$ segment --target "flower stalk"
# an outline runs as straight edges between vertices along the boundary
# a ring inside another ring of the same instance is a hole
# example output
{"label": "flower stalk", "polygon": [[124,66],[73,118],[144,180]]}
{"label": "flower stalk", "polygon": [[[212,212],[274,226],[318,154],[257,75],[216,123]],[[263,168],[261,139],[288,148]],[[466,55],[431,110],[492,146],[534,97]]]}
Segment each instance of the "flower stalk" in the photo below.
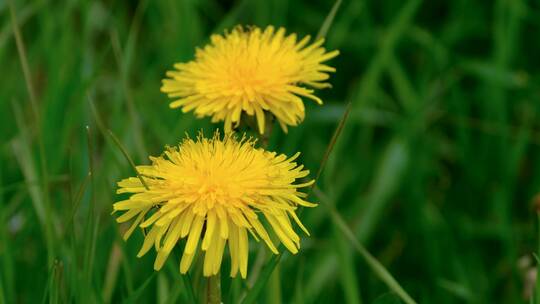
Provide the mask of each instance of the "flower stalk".
{"label": "flower stalk", "polygon": [[206,303],[209,304],[220,304],[221,302],[221,274],[219,271],[217,274],[209,277],[207,277],[206,296]]}

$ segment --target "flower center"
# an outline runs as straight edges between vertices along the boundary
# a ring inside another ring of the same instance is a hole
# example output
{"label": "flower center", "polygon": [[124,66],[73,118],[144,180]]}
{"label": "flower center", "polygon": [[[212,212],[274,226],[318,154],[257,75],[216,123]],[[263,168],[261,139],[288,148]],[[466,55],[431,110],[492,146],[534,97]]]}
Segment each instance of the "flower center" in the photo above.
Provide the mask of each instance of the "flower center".
{"label": "flower center", "polygon": [[206,206],[207,209],[212,209],[215,204],[230,204],[234,197],[238,197],[238,191],[235,191],[234,187],[233,187],[226,182],[217,182],[214,178],[214,180],[207,178],[201,180],[199,189],[197,190],[197,194],[199,198],[199,202],[203,202]]}
{"label": "flower center", "polygon": [[267,85],[267,81],[263,78],[264,76],[264,72],[268,70],[266,67],[260,67],[252,66],[248,63],[246,63],[240,67],[236,66],[231,68],[229,71],[230,78],[228,76],[230,88],[237,92],[241,92],[245,94],[256,93],[264,86]]}

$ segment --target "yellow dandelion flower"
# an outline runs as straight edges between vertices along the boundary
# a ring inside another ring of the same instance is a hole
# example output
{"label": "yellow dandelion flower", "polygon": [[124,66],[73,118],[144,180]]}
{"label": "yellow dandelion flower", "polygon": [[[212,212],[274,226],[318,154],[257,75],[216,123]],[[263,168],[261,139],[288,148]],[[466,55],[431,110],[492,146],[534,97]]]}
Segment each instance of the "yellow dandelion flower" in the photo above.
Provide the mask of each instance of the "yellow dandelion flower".
{"label": "yellow dandelion flower", "polygon": [[263,135],[265,128],[265,111],[270,112],[278,121],[285,133],[288,126],[297,126],[305,117],[305,108],[301,97],[306,97],[322,105],[322,102],[309,87],[319,89],[331,86],[325,82],[329,77],[328,72],[335,72],[334,68],[322,63],[339,55],[338,50],[327,52],[322,46],[324,40],[320,39],[308,46],[310,35],[297,42],[297,34],[286,35],[285,28],[279,28],[276,32],[273,26],[269,26],[263,31],[258,27],[243,28],[239,26],[223,35],[212,35],[209,44],[203,48],[196,50],[195,60],[185,63],[174,64],[176,70],[167,72],[168,79],[164,79],[161,91],[167,93],[169,97],[178,99],[170,103],[171,108],[181,107],[183,112],[193,111],[197,117],[212,116],[212,122],[224,121],[225,131],[229,131],[240,123],[242,113],[256,117],[259,131]]}
{"label": "yellow dandelion flower", "polygon": [[262,239],[273,253],[277,253],[276,246],[273,242],[267,229],[273,230],[279,241],[292,253],[297,253],[301,240],[291,225],[293,220],[305,233],[308,233],[295,213],[298,205],[311,207],[316,205],[305,201],[306,193],[299,192],[299,188],[311,185],[314,181],[295,185],[296,180],[307,176],[309,172],[294,162],[299,153],[290,158],[255,147],[255,140],[243,138],[239,140],[230,133],[222,139],[217,132],[212,139],[205,138],[201,135],[195,140],[186,137],[177,147],[168,147],[161,157],[150,157],[152,165],[136,167],[147,186],[136,176],[119,181],[117,193],[133,193],[130,197],[113,205],[114,211],[125,211],[117,218],[118,222],[133,221],[124,238],[128,238],[137,226],[148,230],[138,256],[146,254],[153,246],[158,253],[153,268],[159,271],[175,245],[185,238],[185,244],[180,264],[180,273],[186,273],[191,265],[201,239],[200,249],[204,252],[203,275],[208,276],[215,275],[220,269],[224,250],[227,242],[231,259],[231,277],[237,276],[238,270],[242,277],[246,278],[248,261],[248,232],[257,240]]}

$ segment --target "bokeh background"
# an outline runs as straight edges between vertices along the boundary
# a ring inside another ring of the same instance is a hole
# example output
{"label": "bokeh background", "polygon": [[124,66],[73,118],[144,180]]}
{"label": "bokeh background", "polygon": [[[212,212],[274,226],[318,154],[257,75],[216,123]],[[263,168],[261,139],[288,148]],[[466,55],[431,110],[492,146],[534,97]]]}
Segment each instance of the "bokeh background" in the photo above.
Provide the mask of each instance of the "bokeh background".
{"label": "bokeh background", "polygon": [[[330,62],[338,71],[330,78],[333,88],[318,92],[325,102],[322,107],[307,101],[306,122],[284,134],[276,127],[269,142],[270,148],[290,155],[301,150],[301,161],[316,175],[334,132],[350,103],[349,115],[318,182],[319,197],[312,195],[312,201],[324,200],[318,208],[304,210],[301,215],[312,236],[304,239],[298,256],[285,255],[259,299],[259,303],[401,303],[399,297],[375,274],[322,205],[332,203],[359,240],[414,299],[421,303],[529,303],[534,284],[538,233],[533,199],[540,190],[540,76],[540,3],[533,1],[509,0],[488,1],[342,0],[328,30],[326,48],[340,50],[341,55]],[[178,273],[178,252],[158,274],[152,270],[153,253],[138,260],[135,256],[143,238],[140,231],[126,243],[119,236],[122,230],[110,215],[116,196],[114,182],[134,172],[107,132],[111,129],[137,164],[149,163],[147,156],[160,154],[164,146],[177,144],[186,132],[193,135],[202,128],[208,135],[217,126],[168,108],[168,98],[159,91],[161,79],[174,62],[192,60],[195,47],[205,45],[211,33],[218,33],[237,24],[285,26],[289,32],[316,36],[336,2],[332,1],[241,0],[237,1],[191,0],[147,1],[9,0],[0,3],[0,303],[74,302],[79,303],[155,302],[160,303],[187,302],[186,288]],[[223,297],[225,303],[235,302],[252,283],[229,279],[224,262]],[[254,266],[259,246],[251,242],[250,269]],[[196,269],[190,275],[196,289],[202,286]],[[17,36],[25,48],[17,49]]]}

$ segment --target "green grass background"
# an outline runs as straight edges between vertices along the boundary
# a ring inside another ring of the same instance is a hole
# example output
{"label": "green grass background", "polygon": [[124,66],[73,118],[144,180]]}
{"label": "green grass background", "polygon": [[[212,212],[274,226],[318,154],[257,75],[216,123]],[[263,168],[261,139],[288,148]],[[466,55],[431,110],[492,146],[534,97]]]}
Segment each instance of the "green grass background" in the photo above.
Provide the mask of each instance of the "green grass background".
{"label": "green grass background", "polygon": [[[394,285],[387,286],[351,239],[350,231],[418,303],[529,303],[523,293],[532,282],[525,273],[534,273],[537,240],[536,213],[532,202],[540,189],[539,134],[540,88],[540,5],[534,1],[508,0],[489,1],[343,0],[327,33],[327,49],[340,49],[341,55],[330,62],[338,71],[330,78],[333,88],[318,92],[326,103],[321,107],[306,100],[306,121],[285,135],[275,127],[269,148],[291,155],[302,151],[301,161],[316,175],[333,134],[350,102],[349,115],[325,167],[312,200],[320,202],[320,207],[302,210],[302,219],[313,235],[303,240],[299,255],[283,255],[275,273],[256,298],[259,303],[401,303]],[[127,242],[120,240],[120,229],[111,215],[117,181],[134,173],[106,130],[111,129],[137,164],[148,164],[147,156],[160,154],[164,145],[176,145],[186,132],[193,135],[202,127],[208,135],[217,126],[168,108],[168,98],[159,91],[161,79],[174,62],[192,60],[195,47],[207,43],[209,35],[238,24],[286,26],[289,31],[315,37],[335,2],[331,1],[242,0],[236,1],[189,0],[141,1],[13,0],[13,7],[26,53],[21,57],[16,45],[9,0],[0,3],[0,303],[74,302],[79,303],[188,303],[187,280],[178,275],[178,251],[160,273],[152,271],[154,253],[135,258],[143,236],[139,231]],[[239,301],[252,282],[228,279],[228,256],[223,265],[223,300],[227,303]],[[196,265],[188,278],[198,296],[203,283]],[[254,268],[260,245],[251,242],[250,269]],[[25,79],[20,59],[28,64],[29,79]],[[28,92],[30,82],[35,98]],[[336,225],[341,218],[347,226]]]}

